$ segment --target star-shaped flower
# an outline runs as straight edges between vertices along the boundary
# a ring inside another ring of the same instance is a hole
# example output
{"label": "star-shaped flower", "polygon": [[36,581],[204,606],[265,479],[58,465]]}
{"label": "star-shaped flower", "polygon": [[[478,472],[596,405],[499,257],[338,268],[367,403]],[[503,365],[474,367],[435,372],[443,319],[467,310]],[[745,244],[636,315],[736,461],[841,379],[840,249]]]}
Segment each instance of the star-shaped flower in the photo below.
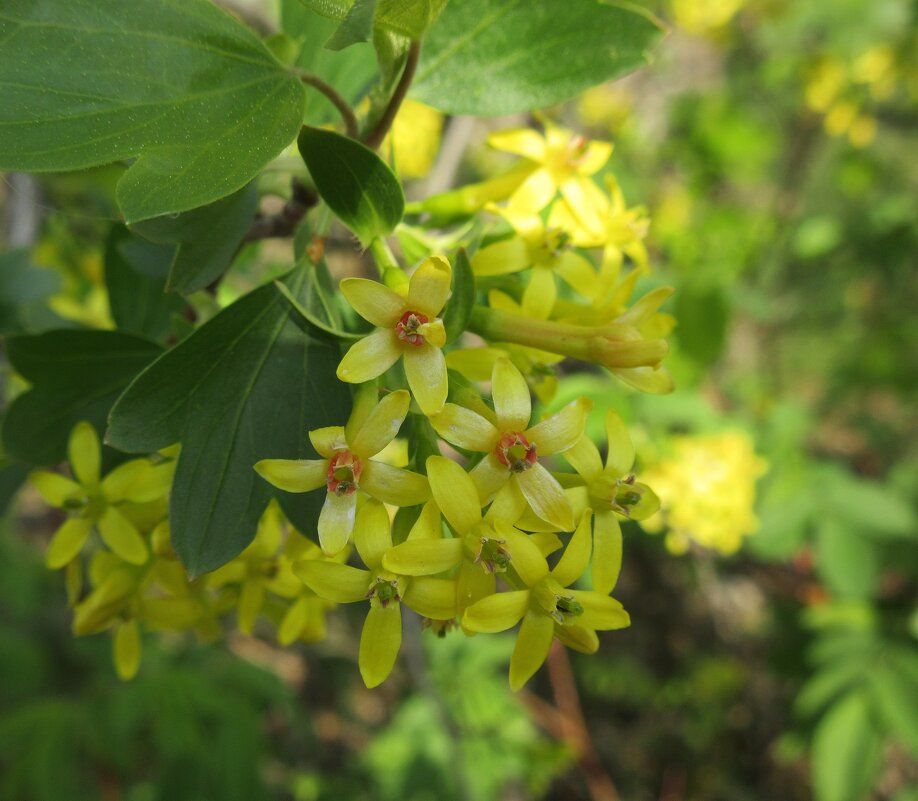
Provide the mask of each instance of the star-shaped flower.
{"label": "star-shaped flower", "polygon": [[346,278],[340,284],[342,293],[358,314],[377,327],[376,331],[355,343],[345,355],[337,370],[338,379],[352,383],[363,383],[381,375],[402,357],[410,389],[422,411],[428,415],[438,413],[446,400],[448,388],[446,363],[441,349],[447,336],[442,321],[439,316],[450,294],[451,268],[447,260],[435,255],[425,260],[411,276],[405,297],[378,282],[361,278]]}

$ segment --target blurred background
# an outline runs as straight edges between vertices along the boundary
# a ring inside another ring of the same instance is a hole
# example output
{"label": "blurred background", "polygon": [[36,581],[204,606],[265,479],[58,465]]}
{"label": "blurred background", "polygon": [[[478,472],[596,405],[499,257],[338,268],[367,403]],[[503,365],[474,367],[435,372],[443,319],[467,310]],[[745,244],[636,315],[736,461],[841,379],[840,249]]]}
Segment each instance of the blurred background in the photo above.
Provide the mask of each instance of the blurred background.
{"label": "blurred background", "polygon": [[[673,0],[648,5],[670,29],[647,68],[545,113],[568,128],[616,144],[608,169],[617,177],[628,205],[647,209],[652,273],[645,286],[673,284],[676,326],[667,363],[678,384],[673,396],[638,396],[599,372],[563,374],[550,410],[583,393],[628,419],[637,446],[639,476],[658,490],[664,509],[642,527],[626,525],[624,568],[615,594],[632,614],[632,628],[603,636],[598,656],[555,656],[522,693],[511,695],[505,675],[514,636],[436,638],[409,618],[403,652],[392,678],[376,691],[363,688],[355,664],[361,610],[339,609],[329,618],[327,641],[280,648],[269,624],[247,637],[232,628],[211,644],[180,636],[146,635],[140,675],[122,684],[112,668],[110,636],[72,637],[63,579],[43,568],[43,550],[57,521],[23,483],[28,468],[6,463],[0,475],[0,798],[4,801],[227,801],[373,798],[379,801],[577,799],[640,801],[918,801],[918,417],[914,410],[918,381],[918,6],[905,0]],[[102,259],[117,170],[75,176],[6,176],[0,186],[0,333],[82,325],[110,327]],[[450,119],[410,102],[396,124],[394,149],[413,198],[490,174],[508,162],[483,144],[489,131],[530,121]],[[289,266],[289,244],[267,242],[247,248],[220,292],[223,301]],[[3,361],[0,379],[6,401],[24,388]],[[257,1],[244,11],[271,24],[280,9]]]}

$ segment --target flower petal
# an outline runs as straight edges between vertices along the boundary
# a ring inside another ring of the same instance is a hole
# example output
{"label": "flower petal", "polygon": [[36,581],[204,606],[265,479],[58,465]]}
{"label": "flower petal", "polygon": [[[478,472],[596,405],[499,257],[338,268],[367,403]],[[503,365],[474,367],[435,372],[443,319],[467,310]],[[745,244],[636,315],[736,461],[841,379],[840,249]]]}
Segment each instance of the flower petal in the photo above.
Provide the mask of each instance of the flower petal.
{"label": "flower petal", "polygon": [[305,460],[265,459],[258,462],[254,465],[255,471],[272,485],[288,492],[306,492],[314,490],[326,484],[328,478],[329,460]]}
{"label": "flower petal", "polygon": [[365,600],[372,580],[372,575],[370,571],[357,568],[337,562],[324,560],[304,560],[294,564],[293,569],[297,576],[319,597],[338,603],[348,603]]}
{"label": "flower petal", "polygon": [[617,368],[612,371],[616,376],[630,386],[640,391],[650,394],[668,394],[674,390],[674,382],[671,375],[666,368],[661,367],[653,368],[649,366],[630,368]]}
{"label": "flower petal", "polygon": [[592,578],[592,584],[594,591],[607,595],[614,589],[620,572],[622,561],[622,534],[619,522],[614,512],[610,510],[596,512],[594,520]]}
{"label": "flower petal", "polygon": [[479,276],[489,276],[502,275],[520,271],[531,265],[531,261],[526,243],[519,237],[514,236],[479,249],[472,258],[471,265],[474,273]]}
{"label": "flower petal", "polygon": [[120,465],[106,475],[101,484],[102,491],[108,501],[115,503],[126,500],[136,503],[147,503],[165,497],[170,489],[175,470],[175,462],[168,462],[155,465],[146,459],[134,459]]}
{"label": "flower petal", "polygon": [[495,530],[500,537],[506,541],[507,549],[511,556],[511,565],[527,586],[532,587],[549,573],[548,565],[537,544],[532,541],[529,536],[504,523],[495,523]]}
{"label": "flower petal", "polygon": [[412,578],[408,583],[403,599],[404,603],[420,615],[435,620],[450,620],[456,616],[456,582],[452,580],[424,576]]}
{"label": "flower petal", "polygon": [[379,282],[363,278],[345,278],[340,283],[340,289],[345,298],[359,315],[375,326],[382,328],[393,328],[406,309],[404,298]]}
{"label": "flower petal", "polygon": [[466,450],[488,453],[494,449],[499,433],[492,423],[476,412],[454,403],[446,403],[440,413],[430,417],[431,424],[438,434],[449,443]]}
{"label": "flower petal", "polygon": [[502,521],[510,525],[515,525],[528,507],[527,501],[520,490],[517,482],[509,480],[509,473],[508,479],[496,494],[493,501],[487,511],[485,519],[489,521]]}
{"label": "flower petal", "polygon": [[509,676],[510,686],[514,692],[518,691],[543,664],[548,655],[554,635],[554,624],[551,617],[531,609],[524,617],[510,662]]}
{"label": "flower petal", "polygon": [[382,451],[396,436],[408,412],[410,404],[410,394],[405,390],[399,390],[384,396],[367,417],[356,434],[349,442],[350,450],[361,458],[369,458]]}
{"label": "flower petal", "polygon": [[405,304],[407,309],[420,312],[431,318],[438,316],[445,305],[450,293],[452,271],[449,262],[441,256],[431,256],[424,260],[412,275],[409,281],[408,294]]}
{"label": "flower petal", "polygon": [[585,481],[592,483],[603,473],[603,465],[599,450],[589,437],[583,436],[571,447],[563,451],[562,455]]}
{"label": "flower petal", "polygon": [[[456,575],[456,605],[457,615],[461,618],[468,607],[480,600],[494,595],[496,590],[495,574],[484,571],[481,567],[467,560],[462,560]],[[470,629],[466,633],[472,633]]]}
{"label": "flower petal", "polygon": [[260,581],[250,579],[243,582],[237,608],[237,625],[240,631],[245,634],[251,634],[256,620],[264,604],[265,592],[264,584]]}
{"label": "flower petal", "polygon": [[337,451],[347,449],[347,444],[345,427],[341,426],[330,426],[312,430],[308,434],[311,443],[316,452],[325,459],[329,460],[335,455]]}
{"label": "flower petal", "polygon": [[285,646],[289,645],[297,640],[306,625],[310,611],[310,598],[304,595],[296,600],[287,611],[279,624],[277,634],[278,644]]}
{"label": "flower petal", "polygon": [[100,480],[101,447],[98,435],[94,427],[86,421],[80,421],[71,432],[68,443],[68,457],[75,476],[79,482],[86,486],[95,486]]}
{"label": "flower petal", "polygon": [[559,483],[540,463],[537,462],[529,469],[515,475],[510,479],[518,481],[521,490],[533,511],[537,516],[556,526],[560,531],[572,531],[574,524],[572,508]]}
{"label": "flower petal", "polygon": [[590,140],[587,144],[584,154],[578,160],[578,171],[584,175],[592,175],[601,169],[606,163],[612,154],[613,146],[611,143],[593,140]]}
{"label": "flower petal", "polygon": [[354,543],[361,558],[367,567],[374,570],[380,567],[383,555],[392,547],[391,526],[388,513],[383,503],[371,498],[362,503],[356,515],[354,527]]}
{"label": "flower petal", "polygon": [[380,376],[394,364],[402,354],[402,350],[393,327],[386,329],[379,329],[358,341],[349,349],[340,362],[336,374],[340,380],[350,383],[362,383]]}
{"label": "flower petal", "polygon": [[382,683],[390,675],[400,649],[402,633],[400,603],[389,603],[386,607],[372,605],[367,615],[361,634],[358,661],[360,672],[366,686],[371,689]]}
{"label": "flower petal", "polygon": [[440,510],[435,501],[431,499],[425,503],[417,519],[412,526],[407,536],[407,541],[435,539],[440,539],[443,535],[442,523]]}
{"label": "flower petal", "polygon": [[527,383],[521,372],[507,359],[496,360],[492,376],[492,395],[499,429],[503,432],[522,432],[528,427],[531,415],[531,399]]}
{"label": "flower petal", "polygon": [[45,502],[54,507],[61,508],[67,500],[80,498],[84,492],[80,484],[59,474],[48,471],[36,470],[29,474],[29,481]]}
{"label": "flower petal", "polygon": [[602,286],[596,271],[588,260],[573,251],[565,251],[558,259],[554,266],[555,273],[585,299],[592,300],[598,299],[602,293]]}
{"label": "flower petal", "polygon": [[499,461],[494,453],[489,453],[468,473],[478,492],[482,505],[487,504],[510,479],[510,470]]}
{"label": "flower petal", "polygon": [[482,598],[467,608],[462,616],[462,624],[464,628],[481,633],[494,633],[503,631],[512,627],[523,617],[529,605],[529,590],[517,590],[506,592],[501,592]]}
{"label": "flower petal", "polygon": [[410,389],[423,413],[428,416],[437,414],[442,411],[448,392],[448,378],[445,358],[440,348],[425,342],[418,347],[407,346],[404,353],[404,367]]}
{"label": "flower petal", "polygon": [[445,355],[448,368],[456,370],[469,379],[475,381],[489,381],[493,370],[493,365],[497,358],[508,355],[506,351],[498,348],[488,347],[478,347],[450,351]]}
{"label": "flower petal", "polygon": [[539,168],[529,175],[514,192],[510,199],[510,205],[516,210],[535,213],[540,211],[554,199],[557,191],[557,184],[547,169]]}
{"label": "flower petal", "polygon": [[584,612],[577,620],[578,624],[594,630],[614,630],[628,627],[630,623],[630,616],[624,609],[619,601],[609,596],[593,591],[580,591],[574,590],[569,592],[583,608]]}
{"label": "flower petal", "polygon": [[592,535],[591,526],[592,514],[591,510],[586,510],[582,515],[579,523],[559,561],[551,572],[552,577],[563,587],[568,587],[583,575],[589,564],[592,546]]}
{"label": "flower petal", "polygon": [[607,436],[608,452],[606,463],[605,472],[613,478],[619,478],[630,473],[634,463],[635,453],[628,429],[621,417],[613,410],[609,410],[606,415],[605,422]]}
{"label": "flower petal", "polygon": [[599,641],[595,631],[581,626],[573,625],[556,625],[554,631],[555,637],[563,644],[567,647],[579,652],[587,654],[593,654],[599,649]]}
{"label": "flower petal", "polygon": [[341,495],[329,492],[326,497],[321,510],[317,526],[320,545],[325,553],[333,556],[344,548],[351,536],[354,526],[356,510],[356,493]]}
{"label": "flower petal", "polygon": [[574,446],[583,435],[588,416],[594,404],[589,398],[582,397],[567,404],[557,412],[526,431],[525,434],[529,441],[537,446],[537,453],[540,457],[565,451]]}
{"label": "flower petal", "polygon": [[524,291],[521,304],[523,313],[527,316],[543,320],[548,319],[554,307],[557,296],[557,289],[554,275],[549,268],[536,266],[532,269],[529,282]]}
{"label": "flower petal", "polygon": [[374,460],[369,460],[364,463],[360,481],[360,488],[373,497],[383,502],[396,506],[412,506],[425,502],[430,496],[430,490],[427,479],[423,475]]}
{"label": "flower petal", "polygon": [[460,465],[445,456],[432,456],[427,459],[426,466],[432,494],[443,515],[459,536],[467,533],[482,519],[479,495],[471,478]]}
{"label": "flower petal", "polygon": [[139,669],[142,652],[142,647],[138,623],[134,620],[128,620],[117,626],[113,643],[113,659],[118,677],[123,681],[128,681],[135,677]]}
{"label": "flower petal", "polygon": [[509,153],[538,162],[545,160],[546,156],[546,142],[543,136],[531,128],[521,128],[492,132],[487,139],[488,145],[497,150]]}
{"label": "flower petal", "polygon": [[149,550],[142,536],[133,524],[122,514],[115,507],[109,506],[97,522],[97,526],[103,542],[118,556],[126,562],[139,565],[145,563],[149,555]]}
{"label": "flower petal", "polygon": [[382,559],[383,568],[399,575],[412,576],[423,576],[441,573],[459,564],[463,557],[463,545],[461,539],[418,539],[408,540],[386,552]]}
{"label": "flower petal", "polygon": [[51,569],[58,569],[65,566],[77,556],[82,549],[89,535],[92,525],[92,521],[85,518],[68,518],[56,531],[49,544],[45,559],[47,567]]}

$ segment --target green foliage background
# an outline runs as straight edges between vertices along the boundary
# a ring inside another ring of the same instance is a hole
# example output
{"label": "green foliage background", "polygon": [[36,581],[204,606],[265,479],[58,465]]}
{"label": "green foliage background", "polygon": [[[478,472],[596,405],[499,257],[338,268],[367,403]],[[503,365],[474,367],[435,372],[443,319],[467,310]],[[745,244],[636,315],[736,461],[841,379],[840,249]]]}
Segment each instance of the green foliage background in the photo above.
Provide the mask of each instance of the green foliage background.
{"label": "green foliage background", "polygon": [[[708,23],[691,26],[685,2],[652,7],[672,28],[647,67],[624,81],[550,110],[551,116],[595,139],[611,138],[617,147],[610,163],[629,200],[649,206],[654,281],[676,285],[674,351],[668,359],[679,389],[672,397],[634,397],[583,374],[563,379],[558,401],[582,393],[641,422],[645,451],[664,450],[672,435],[741,429],[771,465],[759,486],[760,529],[730,558],[699,548],[677,557],[657,537],[629,527],[619,596],[632,614],[633,627],[604,642],[598,656],[572,659],[592,743],[623,799],[914,801],[918,796],[918,452],[914,406],[918,384],[915,255],[918,251],[916,18],[906,0],[831,3],[753,0],[747,3],[703,3]],[[343,615],[327,644],[282,653],[266,643],[237,639],[207,647],[168,637],[145,641],[144,669],[132,684],[116,682],[105,637],[72,640],[61,582],[41,566],[41,544],[51,522],[24,492],[8,510],[0,554],[0,797],[12,801],[55,799],[401,799],[589,798],[590,787],[539,702],[552,696],[544,674],[523,698],[509,695],[504,672],[512,642],[501,638],[444,639],[409,630],[398,674],[372,694],[360,687],[353,665],[357,620]],[[209,265],[189,256],[182,218],[150,221],[160,226],[144,253],[119,250],[124,235],[108,232],[120,168],[101,167],[87,173],[43,176],[40,238],[31,254],[16,249],[0,255],[0,331],[9,336],[74,325],[73,348],[90,333],[60,317],[45,301],[62,288],[91,323],[101,307],[151,339],[182,338],[183,301],[155,292],[141,298],[119,292],[119,270],[198,289],[222,271],[239,242]],[[806,86],[822,58],[852,63],[868,46],[887,45],[896,55],[897,89],[883,100],[857,97],[877,123],[876,139],[861,148],[824,130],[822,115],[806,105]],[[299,58],[355,99],[366,89],[358,58],[370,45],[356,44],[347,70],[341,52]],[[248,246],[234,265],[238,292],[290,268],[275,252]],[[0,494],[8,502],[26,474],[21,462],[52,461],[63,453],[35,454],[8,436]],[[63,415],[61,429],[106,410],[77,408],[52,384],[31,408],[34,415]],[[245,184],[271,156],[255,153],[234,178],[221,220],[251,213]],[[153,354],[139,348],[126,371],[113,362],[91,389],[111,401]],[[497,158],[472,140],[462,167],[463,179],[487,175]],[[17,358],[15,339],[7,340],[3,379],[7,398],[24,390],[7,363]],[[282,77],[268,75],[281,93],[333,119],[323,100],[294,96]],[[548,106],[590,86],[570,70],[564,92],[534,104]],[[429,102],[442,91],[421,63],[417,96]],[[525,45],[537,54],[546,30],[532,17]],[[522,87],[502,108],[514,112],[533,104]],[[104,289],[91,264],[107,252]],[[445,111],[468,112],[459,92]],[[136,219],[165,210],[139,204]],[[292,26],[305,9],[286,9]],[[194,295],[201,316],[215,312]],[[137,188],[119,182],[122,200]]]}

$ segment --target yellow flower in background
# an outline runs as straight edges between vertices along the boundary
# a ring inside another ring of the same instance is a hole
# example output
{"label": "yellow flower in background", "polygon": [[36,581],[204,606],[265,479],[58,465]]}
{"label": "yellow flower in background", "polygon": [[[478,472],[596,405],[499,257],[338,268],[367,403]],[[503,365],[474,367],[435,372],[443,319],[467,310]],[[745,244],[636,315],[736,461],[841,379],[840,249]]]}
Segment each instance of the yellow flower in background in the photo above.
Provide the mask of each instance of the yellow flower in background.
{"label": "yellow flower in background", "polygon": [[390,135],[396,169],[403,178],[418,178],[425,177],[432,167],[438,151],[443,127],[443,115],[435,109],[408,98],[402,104],[393,124]]}
{"label": "yellow flower in background", "polygon": [[590,650],[588,643],[597,630],[609,630],[627,627],[630,623],[629,615],[618,601],[603,593],[568,589],[584,572],[590,559],[590,510],[586,510],[557,565],[550,570],[545,558],[528,560],[517,563],[516,572],[524,587],[487,596],[468,607],[462,617],[462,625],[466,630],[482,633],[494,633],[504,631],[522,622],[511,659],[509,676],[511,689],[517,692],[546,660],[554,636],[558,636],[566,644],[579,641],[588,646],[582,650]]}
{"label": "yellow flower in background", "polygon": [[442,350],[446,336],[440,314],[450,294],[451,270],[448,260],[434,255],[425,260],[411,276],[405,298],[377,281],[360,278],[346,278],[340,284],[341,292],[359,315],[377,327],[376,331],[355,343],[344,356],[337,370],[338,379],[351,383],[362,383],[377,378],[402,358],[406,375],[412,394],[423,412],[428,415],[437,413],[442,407],[448,392],[447,368]]}
{"label": "yellow flower in background", "polygon": [[137,565],[145,563],[150,555],[149,545],[135,525],[120,509],[127,502],[144,503],[156,500],[167,494],[171,486],[175,463],[166,462],[156,465],[146,459],[135,459],[122,464],[101,479],[101,446],[98,435],[92,425],[81,421],[73,429],[68,440],[68,456],[74,478],[70,479],[57,473],[40,470],[30,473],[30,482],[49,505],[64,510],[68,516],[52,537],[46,556],[46,564],[52,569],[62,568],[78,556],[86,543],[93,528],[97,529],[104,544],[126,562]]}
{"label": "yellow flower in background", "polygon": [[594,300],[602,290],[596,271],[588,260],[571,249],[572,239],[564,227],[546,227],[539,214],[518,211],[512,208],[499,211],[515,229],[515,236],[487,245],[476,252],[471,261],[473,272],[479,276],[494,276],[515,273],[531,268],[531,273],[522,298],[521,308],[524,314],[546,320],[552,313],[557,295],[556,276],[588,300]]}
{"label": "yellow flower in background", "polygon": [[538,458],[562,452],[571,447],[582,437],[591,402],[584,398],[573,401],[552,416],[535,425],[529,425],[532,412],[530,393],[524,377],[508,360],[500,358],[495,363],[492,375],[492,394],[495,412],[495,422],[463,406],[447,402],[441,414],[431,417],[431,424],[441,437],[460,448],[486,454],[470,473],[483,504],[492,501],[499,511],[497,517],[513,525],[528,506],[540,518],[564,532],[573,529],[573,514],[569,503],[557,481],[540,462]]}
{"label": "yellow flower in background", "polygon": [[713,33],[727,25],[741,8],[745,5],[746,0],[671,0],[672,16],[677,26],[690,33],[697,35],[705,35]]}
{"label": "yellow flower in background", "polygon": [[446,354],[447,366],[473,381],[490,381],[494,365],[499,358],[508,358],[525,377],[530,388],[542,404],[548,405],[557,393],[558,381],[554,366],[563,360],[564,356],[510,343],[500,343],[495,346],[454,350]]}
{"label": "yellow flower in background", "polygon": [[726,555],[732,554],[740,548],[743,538],[755,532],[758,526],[754,510],[756,480],[767,471],[767,462],[755,453],[753,443],[744,432],[732,431],[713,435],[676,436],[672,443],[672,455],[649,467],[643,474],[643,478],[654,487],[661,504],[660,512],[644,522],[643,527],[651,532],[668,528],[666,540],[668,548],[675,553],[684,553],[693,542]]}
{"label": "yellow flower in background", "polygon": [[531,172],[510,197],[510,205],[522,211],[537,212],[546,207],[559,193],[572,205],[586,204],[596,188],[591,177],[605,165],[611,155],[613,147],[610,143],[591,141],[580,135],[546,122],[544,136],[529,128],[495,132],[488,137],[488,144],[498,150],[523,157],[531,163]]}
{"label": "yellow flower in background", "polygon": [[409,506],[424,502],[430,496],[426,477],[371,458],[384,450],[396,436],[408,412],[410,397],[408,391],[402,390],[390,393],[376,404],[376,387],[374,383],[357,402],[346,427],[336,426],[313,430],[308,435],[321,460],[264,459],[255,464],[255,470],[274,486],[289,492],[307,492],[326,486],[327,493],[318,522],[318,534],[322,550],[329,554],[336,554],[345,547],[353,531],[359,492],[396,506]]}
{"label": "yellow flower in background", "polygon": [[[383,682],[391,672],[401,645],[401,602],[422,616],[437,620],[449,620],[456,616],[456,590],[454,581],[426,576],[404,576],[385,569],[384,562],[387,554],[393,547],[389,515],[382,503],[368,498],[358,510],[354,534],[356,549],[367,570],[332,561],[301,560],[295,566],[296,574],[319,596],[335,603],[350,603],[369,600],[370,607],[361,634],[358,661],[361,674],[367,687],[372,688]],[[412,533],[416,536],[430,536],[430,530],[423,526],[416,526]]]}

